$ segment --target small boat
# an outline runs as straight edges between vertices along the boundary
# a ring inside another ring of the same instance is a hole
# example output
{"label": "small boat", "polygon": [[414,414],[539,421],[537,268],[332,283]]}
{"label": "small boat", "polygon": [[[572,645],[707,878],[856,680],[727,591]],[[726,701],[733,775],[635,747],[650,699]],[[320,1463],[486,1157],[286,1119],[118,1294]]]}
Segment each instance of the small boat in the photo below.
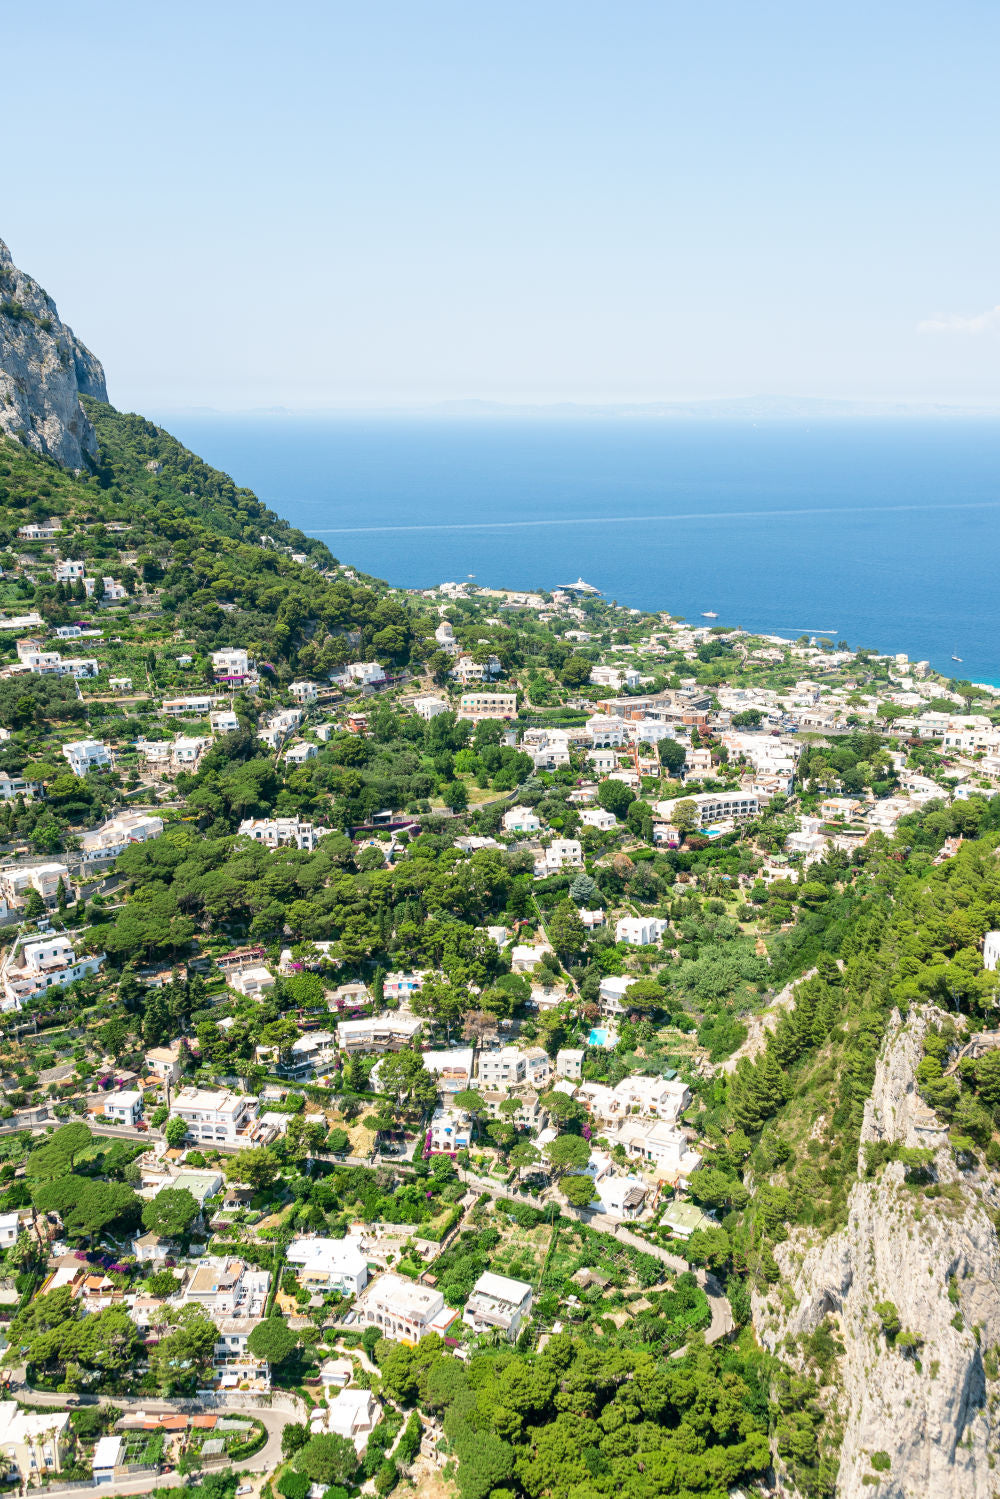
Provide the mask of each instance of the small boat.
{"label": "small boat", "polygon": [[702,613],[702,617],[709,619],[714,619],[718,618],[718,613],[711,611],[706,611]]}
{"label": "small boat", "polygon": [[951,658],[953,661],[961,663],[964,659],[955,654],[952,654]]}

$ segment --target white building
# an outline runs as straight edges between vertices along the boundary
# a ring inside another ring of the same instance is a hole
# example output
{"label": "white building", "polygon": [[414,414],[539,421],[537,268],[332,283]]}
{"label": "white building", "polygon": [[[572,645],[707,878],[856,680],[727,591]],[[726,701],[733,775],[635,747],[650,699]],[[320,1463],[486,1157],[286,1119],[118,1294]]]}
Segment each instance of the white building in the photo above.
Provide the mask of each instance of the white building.
{"label": "white building", "polygon": [[19,795],[28,800],[32,799],[41,789],[39,783],[30,782],[19,776],[12,776],[5,772],[0,772],[0,800],[7,801],[13,800]]}
{"label": "white building", "polygon": [[467,719],[514,719],[517,713],[517,693],[489,693],[472,691],[464,693],[460,697],[459,717]]}
{"label": "white building", "polygon": [[198,761],[210,742],[207,738],[200,736],[189,736],[177,735],[170,748],[170,761],[172,769],[192,768],[196,766]]}
{"label": "white building", "polygon": [[511,965],[513,973],[525,973],[532,972],[539,964],[544,952],[549,951],[549,947],[538,947],[519,943],[511,948]]}
{"label": "white building", "polygon": [[0,894],[11,907],[21,906],[30,890],[34,890],[49,905],[57,899],[61,880],[68,895],[72,888],[68,867],[60,862],[47,862],[33,865],[12,865],[0,868]]}
{"label": "white building", "polygon": [[240,726],[238,715],[231,709],[213,710],[209,715],[210,727],[214,733],[225,734],[238,731]]}
{"label": "white building", "polygon": [[983,963],[984,969],[991,972],[996,971],[1000,960],[1000,931],[993,930],[985,934],[983,946]]}
{"label": "white building", "polygon": [[41,641],[33,638],[17,640],[16,648],[18,657],[22,665],[28,667],[33,673],[42,674],[54,673],[62,659],[60,651],[45,651]]}
{"label": "white building", "polygon": [[363,685],[375,686],[380,685],[386,680],[386,675],[383,667],[376,661],[371,662],[359,662],[349,663],[346,668],[347,675],[353,680]]}
{"label": "white building", "polygon": [[579,814],[580,819],[584,826],[590,827],[603,832],[611,831],[618,826],[618,820],[615,815],[601,807],[582,809]]}
{"label": "white building", "polygon": [[294,701],[302,706],[316,702],[318,695],[318,688],[315,683],[308,681],[297,681],[290,684],[288,690]]}
{"label": "white building", "polygon": [[582,1048],[561,1048],[557,1051],[556,1058],[555,1071],[561,1077],[569,1079],[580,1079],[582,1075],[582,1065],[586,1050]]}
{"label": "white building", "polygon": [[350,1359],[342,1358],[328,1358],[320,1365],[319,1373],[325,1396],[329,1397],[331,1389],[339,1389],[349,1385],[353,1376],[353,1365]]}
{"label": "white building", "polygon": [[92,738],[66,743],[61,750],[75,776],[84,777],[90,770],[110,767],[113,763],[111,753],[107,745]]}
{"label": "white building", "polygon": [[337,1028],[339,1046],[348,1053],[397,1051],[410,1044],[422,1029],[423,1022],[420,1018],[395,1012],[381,1016],[339,1021]]}
{"label": "white building", "polygon": [[19,937],[0,963],[0,979],[4,996],[0,1010],[19,1009],[22,1001],[53,988],[58,988],[99,971],[106,955],[78,955],[69,937],[61,933],[22,941]]}
{"label": "white building", "polygon": [[415,699],[411,705],[413,713],[425,721],[429,721],[444,712],[448,711],[449,705],[445,700],[438,696],[432,695],[425,695]]}
{"label": "white building", "polygon": [[474,1050],[471,1046],[431,1050],[423,1053],[424,1068],[437,1078],[439,1092],[444,1098],[470,1087],[473,1068]]}
{"label": "white building", "polygon": [[[30,1411],[20,1409],[15,1400],[0,1401],[0,1449],[5,1455],[8,1465],[19,1473],[24,1491],[31,1485],[38,1483],[43,1473],[60,1473],[70,1439],[68,1410]],[[122,1438],[101,1440],[112,1440],[120,1451]],[[94,1470],[96,1476],[98,1454],[96,1450]]]}
{"label": "white building", "polygon": [[54,579],[58,582],[73,582],[83,579],[86,573],[86,562],[76,559],[65,559],[57,562],[54,571]]}
{"label": "white building", "polygon": [[527,1049],[523,1054],[525,1062],[525,1081],[533,1088],[541,1089],[545,1087],[552,1075],[553,1070],[551,1061],[543,1047],[535,1046]]}
{"label": "white building", "polygon": [[629,1157],[652,1169],[658,1174],[674,1182],[685,1182],[701,1163],[701,1155],[691,1148],[684,1134],[673,1125],[665,1121],[624,1120],[619,1126],[611,1144],[621,1144]]}
{"label": "white building", "polygon": [[444,1334],[460,1313],[445,1305],[443,1295],[438,1291],[392,1273],[387,1273],[380,1276],[366,1288],[356,1306],[359,1324],[378,1327],[382,1336],[391,1340],[415,1343],[429,1333]]}
{"label": "white building", "polygon": [[603,1015],[615,1015],[622,1014],[626,1008],[624,1000],[627,989],[636,981],[636,975],[607,975],[602,978],[599,993],[599,1002]]}
{"label": "white building", "polygon": [[62,531],[62,523],[57,519],[51,518],[44,522],[34,522],[26,524],[18,528],[18,537],[24,540],[50,540]]}
{"label": "white building", "polygon": [[468,1148],[471,1143],[471,1117],[466,1111],[447,1107],[439,1106],[434,1111],[428,1131],[431,1151],[452,1153]]}
{"label": "white building", "polygon": [[658,943],[665,932],[669,931],[669,922],[652,916],[622,917],[616,924],[616,942],[638,946]]}
{"label": "white building", "polygon": [[608,1117],[612,1118],[634,1112],[674,1122],[691,1103],[690,1088],[681,1079],[639,1074],[633,1074],[621,1080],[612,1090],[613,1108]]}
{"label": "white building", "polygon": [[245,649],[237,648],[225,648],[212,653],[212,667],[217,676],[225,678],[231,678],[243,679],[250,675],[250,666],[248,653]]}
{"label": "white building", "polygon": [[[604,763],[592,752],[620,747],[625,741],[626,737],[625,721],[608,714],[596,714],[587,720],[585,728],[593,749],[588,757],[598,769]],[[616,758],[609,768],[613,768]]]}
{"label": "white building", "polygon": [[508,810],[503,817],[503,826],[505,831],[526,834],[531,834],[539,832],[542,825],[541,820],[532,809],[522,806],[517,806]]}
{"label": "white building", "polygon": [[178,1040],[168,1046],[152,1048],[145,1053],[146,1074],[163,1082],[175,1083],[181,1076],[180,1045]]}
{"label": "white building", "polygon": [[208,717],[217,700],[210,694],[199,694],[163,700],[160,710],[161,715],[169,717],[193,716],[200,717]]}
{"label": "white building", "polygon": [[370,1435],[379,1419],[380,1409],[378,1401],[370,1389],[343,1388],[330,1400],[326,1413],[314,1412],[310,1419],[310,1428],[313,1433],[326,1431],[352,1442],[359,1457],[365,1453]]}
{"label": "white building", "polygon": [[527,1067],[525,1054],[515,1046],[507,1046],[497,1050],[479,1052],[478,1081],[483,1088],[508,1088],[517,1086],[526,1080]]}
{"label": "white building", "polygon": [[182,1089],[174,1096],[171,1115],[183,1119],[192,1138],[206,1143],[249,1144],[250,1127],[258,1113],[258,1100],[253,1095],[235,1095],[224,1089],[202,1089],[192,1087]]}
{"label": "white building", "polygon": [[521,750],[531,756],[536,769],[553,770],[570,763],[569,734],[565,731],[554,729],[529,729],[524,733]]}
{"label": "white building", "polygon": [[105,1119],[114,1120],[130,1127],[134,1126],[142,1116],[143,1094],[135,1091],[121,1091],[105,1095],[101,1105]]}
{"label": "white building", "polygon": [[592,668],[590,675],[590,681],[592,685],[609,687],[615,691],[619,691],[622,687],[631,688],[640,686],[640,673],[635,668],[629,667],[618,668],[605,665],[600,665]]}
{"label": "white building", "polygon": [[319,1237],[297,1238],[290,1243],[286,1257],[289,1263],[297,1267],[297,1277],[302,1288],[337,1292],[342,1295],[357,1295],[368,1283],[367,1257],[362,1250],[360,1237],[348,1236],[342,1239]]}
{"label": "white building", "polygon": [[679,801],[689,800],[694,802],[700,826],[707,827],[718,821],[729,819],[738,824],[749,821],[758,816],[761,809],[761,798],[757,792],[736,791],[732,792],[711,792],[699,793],[689,798],[677,798],[656,803],[656,812],[670,823]]}
{"label": "white building", "polygon": [[488,681],[500,675],[501,669],[501,663],[495,655],[490,655],[486,663],[476,662],[472,656],[464,655],[459,657],[450,674],[455,677],[464,685],[470,683]]}
{"label": "white building", "polygon": [[132,843],[143,843],[159,837],[163,831],[163,821],[159,816],[137,813],[120,813],[99,828],[83,834],[80,841],[83,864],[90,864],[115,858]]}
{"label": "white building", "polygon": [[645,1185],[635,1176],[618,1176],[609,1172],[595,1181],[595,1189],[603,1214],[624,1221],[630,1221],[638,1218],[642,1213],[647,1193]]}
{"label": "white building", "polygon": [[502,1332],[509,1341],[514,1342],[519,1334],[525,1318],[529,1315],[532,1303],[532,1289],[530,1284],[488,1271],[478,1277],[463,1313],[463,1322],[477,1334],[496,1329]]}
{"label": "white building", "polygon": [[271,848],[287,845],[306,851],[314,851],[320,838],[329,830],[315,827],[313,823],[301,820],[297,816],[265,819],[243,819],[238,830],[240,836],[246,836]]}
{"label": "white building", "polygon": [[577,839],[554,839],[551,844],[535,858],[535,877],[544,877],[557,873],[565,868],[581,868],[583,864],[582,846]]}
{"label": "white building", "polygon": [[268,1296],[271,1278],[269,1271],[254,1269],[238,1258],[228,1259],[222,1256],[205,1256],[198,1264],[183,1290],[182,1305],[196,1305],[209,1317],[218,1322],[220,1318],[243,1317],[257,1320],[262,1316]]}
{"label": "white building", "polygon": [[284,757],[286,763],[295,766],[302,766],[318,754],[318,749],[316,745],[308,741],[302,741],[298,742],[286,751]]}
{"label": "white building", "polygon": [[217,1339],[213,1352],[213,1374],[222,1389],[241,1386],[258,1392],[270,1390],[270,1368],[266,1360],[258,1358],[248,1348],[249,1337],[263,1319],[259,1317],[238,1316],[234,1317],[219,1317],[217,1321]]}
{"label": "white building", "polygon": [[275,979],[263,964],[253,964],[230,970],[226,975],[226,983],[238,993],[251,998],[259,998],[275,984]]}

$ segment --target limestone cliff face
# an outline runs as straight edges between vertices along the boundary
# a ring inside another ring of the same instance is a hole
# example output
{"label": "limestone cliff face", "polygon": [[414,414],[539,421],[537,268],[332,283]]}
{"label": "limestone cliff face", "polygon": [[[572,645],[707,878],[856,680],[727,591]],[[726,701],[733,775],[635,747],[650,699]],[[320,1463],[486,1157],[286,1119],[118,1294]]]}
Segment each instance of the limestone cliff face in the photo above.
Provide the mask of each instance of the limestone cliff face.
{"label": "limestone cliff face", "polygon": [[97,457],[95,432],[81,407],[80,393],[108,401],[103,365],[59,319],[55,304],[35,281],[14,266],[8,247],[0,240],[0,431],[73,470],[83,467],[87,457]]}
{"label": "limestone cliff face", "polygon": [[[940,1194],[929,1197],[905,1183],[902,1163],[889,1163],[873,1181],[859,1180],[850,1195],[847,1227],[821,1243],[800,1234],[777,1249],[783,1281],[754,1305],[755,1319],[763,1343],[775,1351],[787,1336],[810,1332],[831,1313],[846,1351],[836,1364],[837,1388],[827,1391],[827,1408],[843,1425],[837,1496],[846,1499],[993,1499],[1000,1491],[1000,1474],[992,1469],[1000,1448],[995,1406],[999,1391],[987,1376],[1000,1335],[1000,1254],[993,1224],[996,1190],[984,1173],[957,1171],[943,1133],[917,1096],[914,1081],[926,1020],[913,1016],[905,1025],[896,1016],[885,1044],[865,1118],[863,1141],[885,1140],[934,1150]],[[894,1302],[902,1328],[923,1340],[915,1355],[901,1352],[887,1341],[875,1305]],[[888,1454],[890,1468],[872,1466],[873,1454]]]}

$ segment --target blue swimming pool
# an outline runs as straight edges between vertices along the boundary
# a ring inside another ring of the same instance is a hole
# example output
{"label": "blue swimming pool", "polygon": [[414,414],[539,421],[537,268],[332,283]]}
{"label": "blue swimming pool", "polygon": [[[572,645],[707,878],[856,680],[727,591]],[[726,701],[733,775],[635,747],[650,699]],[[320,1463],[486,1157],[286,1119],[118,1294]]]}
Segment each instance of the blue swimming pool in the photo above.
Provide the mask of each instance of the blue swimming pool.
{"label": "blue swimming pool", "polygon": [[591,1047],[605,1047],[615,1044],[615,1038],[608,1028],[604,1027],[596,1027],[591,1029],[587,1044]]}

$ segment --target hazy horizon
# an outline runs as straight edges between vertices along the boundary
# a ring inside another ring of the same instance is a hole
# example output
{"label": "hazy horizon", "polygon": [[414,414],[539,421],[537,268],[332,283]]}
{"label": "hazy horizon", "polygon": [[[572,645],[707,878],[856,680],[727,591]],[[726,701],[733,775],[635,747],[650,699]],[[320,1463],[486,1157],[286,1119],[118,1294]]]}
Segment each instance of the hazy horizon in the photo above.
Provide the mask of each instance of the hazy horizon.
{"label": "hazy horizon", "polygon": [[550,401],[504,403],[473,397],[391,404],[363,403],[291,407],[277,404],[255,406],[171,405],[156,403],[145,412],[161,423],[170,418],[209,418],[259,420],[270,418],[312,421],[363,418],[448,420],[476,419],[593,420],[612,417],[622,420],[679,422],[707,420],[807,422],[813,420],[1000,420],[1000,403],[982,405],[911,401],[839,401],[813,396],[783,397],[763,393],[756,395],[642,403]]}

